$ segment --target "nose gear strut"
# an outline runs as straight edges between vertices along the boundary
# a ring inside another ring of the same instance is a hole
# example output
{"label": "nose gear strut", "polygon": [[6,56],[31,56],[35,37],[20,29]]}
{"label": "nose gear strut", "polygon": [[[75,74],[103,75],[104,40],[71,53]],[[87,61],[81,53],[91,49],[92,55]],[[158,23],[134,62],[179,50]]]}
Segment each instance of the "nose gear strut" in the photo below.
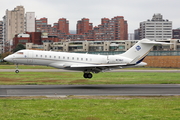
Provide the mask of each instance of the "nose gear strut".
{"label": "nose gear strut", "polygon": [[18,66],[18,64],[16,64],[16,68],[15,73],[19,73]]}

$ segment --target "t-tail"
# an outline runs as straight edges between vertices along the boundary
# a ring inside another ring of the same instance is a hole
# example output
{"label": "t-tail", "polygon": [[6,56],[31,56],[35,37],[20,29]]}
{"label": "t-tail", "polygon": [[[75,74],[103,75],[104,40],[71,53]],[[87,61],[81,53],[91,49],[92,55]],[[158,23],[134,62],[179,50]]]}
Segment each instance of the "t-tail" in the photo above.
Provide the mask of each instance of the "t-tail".
{"label": "t-tail", "polygon": [[132,59],[131,63],[133,64],[137,64],[141,62],[147,55],[150,51],[154,45],[159,44],[169,44],[171,43],[160,42],[152,41],[148,39],[143,39],[139,41],[138,41],[135,45],[125,52],[126,53],[121,54],[121,56],[126,57]]}

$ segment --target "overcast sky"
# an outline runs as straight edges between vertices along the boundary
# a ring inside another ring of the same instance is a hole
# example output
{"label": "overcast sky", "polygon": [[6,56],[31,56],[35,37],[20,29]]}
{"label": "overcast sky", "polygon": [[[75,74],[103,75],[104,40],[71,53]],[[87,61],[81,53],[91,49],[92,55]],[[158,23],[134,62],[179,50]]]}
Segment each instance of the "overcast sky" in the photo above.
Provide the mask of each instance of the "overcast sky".
{"label": "overcast sky", "polygon": [[93,23],[93,26],[98,26],[101,22],[101,18],[105,17],[110,19],[116,16],[124,16],[124,19],[127,20],[128,24],[128,31],[129,33],[133,33],[135,29],[139,28],[139,23],[143,21],[145,21],[152,18],[153,14],[157,13],[161,13],[162,14],[164,19],[167,19],[173,22],[173,29],[180,27],[180,0],[1,0],[0,5],[0,20],[2,20],[2,18],[5,14],[6,9],[11,10],[12,10],[17,6],[21,5],[25,7],[25,12],[35,12],[36,18],[38,19],[43,17],[47,17],[49,22],[47,23],[52,24],[58,21],[59,18],[65,18],[70,21],[69,22],[70,30],[76,30],[76,24],[78,20],[80,20],[85,17],[85,18],[89,18],[91,23]]}

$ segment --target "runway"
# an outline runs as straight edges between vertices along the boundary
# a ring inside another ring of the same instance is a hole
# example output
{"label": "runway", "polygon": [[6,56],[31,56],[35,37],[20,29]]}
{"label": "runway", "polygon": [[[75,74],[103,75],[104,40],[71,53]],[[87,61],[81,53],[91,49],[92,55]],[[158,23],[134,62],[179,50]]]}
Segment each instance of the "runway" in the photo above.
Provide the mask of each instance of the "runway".
{"label": "runway", "polygon": [[[64,96],[71,95],[92,95],[99,96],[103,95],[118,96],[163,96],[180,95],[180,84],[145,84],[135,85],[129,84],[131,85],[0,85],[0,97],[7,96],[56,96],[60,95],[61,96],[66,95]],[[109,72],[176,72],[180,73],[180,70],[136,70],[124,69],[120,69],[118,70],[114,70]],[[22,72],[77,72],[75,71],[70,71],[59,69],[19,69],[21,73]],[[14,72],[14,69],[0,69],[0,72]]]}
{"label": "runway", "polygon": [[0,85],[0,95],[1,97],[12,96],[59,96],[78,95],[84,95],[103,96],[167,96],[180,95],[180,84],[155,84],[151,85],[147,84],[141,84],[139,85]]}

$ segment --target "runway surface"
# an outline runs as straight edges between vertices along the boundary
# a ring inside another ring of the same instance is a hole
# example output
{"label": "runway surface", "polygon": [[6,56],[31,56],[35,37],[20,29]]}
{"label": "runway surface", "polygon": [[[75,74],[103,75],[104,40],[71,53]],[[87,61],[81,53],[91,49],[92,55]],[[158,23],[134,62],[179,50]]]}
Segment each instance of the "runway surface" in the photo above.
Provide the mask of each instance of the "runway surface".
{"label": "runway surface", "polygon": [[157,85],[155,84],[151,85],[145,84],[141,84],[143,85],[0,85],[0,95],[1,97],[10,96],[57,96],[62,95],[60,96],[75,95],[90,95],[101,96],[105,95],[114,96],[165,96],[180,95],[180,84],[163,84]]}
{"label": "runway surface", "polygon": [[[127,96],[163,96],[180,95],[180,84],[164,84],[156,85],[158,84],[151,85],[144,84],[140,85],[0,85],[0,96],[46,96],[53,95],[51,96],[64,95],[108,95]],[[70,71],[59,69],[19,69],[21,73],[22,72],[77,72],[75,71]],[[120,70],[115,70],[109,72],[180,72],[180,70],[136,70],[118,69]],[[0,69],[0,72],[13,72],[16,70],[12,69]]]}

